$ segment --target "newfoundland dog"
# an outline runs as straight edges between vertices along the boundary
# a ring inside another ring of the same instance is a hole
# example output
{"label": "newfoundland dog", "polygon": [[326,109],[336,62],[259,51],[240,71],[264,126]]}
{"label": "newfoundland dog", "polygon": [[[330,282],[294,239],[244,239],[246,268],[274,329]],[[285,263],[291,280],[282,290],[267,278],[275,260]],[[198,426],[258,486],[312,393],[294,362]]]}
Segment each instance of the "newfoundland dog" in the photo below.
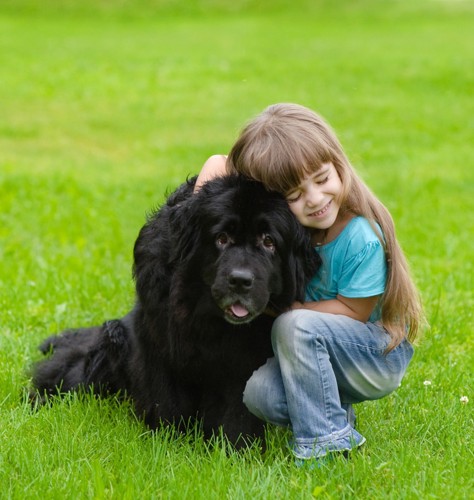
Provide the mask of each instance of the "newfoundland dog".
{"label": "newfoundland dog", "polygon": [[247,380],[272,354],[270,335],[273,316],[285,310],[296,300],[303,300],[305,284],[314,273],[319,263],[307,233],[294,217],[282,196],[265,190],[261,184],[238,176],[226,176],[207,183],[193,195],[194,179],[183,184],[169,197],[165,205],[150,217],[140,232],[134,248],[134,275],[136,283],[136,305],[123,319],[107,321],[102,326],[69,330],[45,340],[39,349],[50,357],[35,365],[33,373],[34,397],[42,399],[58,393],[87,388],[98,394],[126,394],[133,402],[137,413],[152,429],[163,423],[186,424],[196,419],[200,420],[205,437],[210,437],[220,428],[232,443],[241,444],[249,437],[262,437],[264,429],[262,422],[248,412],[242,401],[242,394]]}

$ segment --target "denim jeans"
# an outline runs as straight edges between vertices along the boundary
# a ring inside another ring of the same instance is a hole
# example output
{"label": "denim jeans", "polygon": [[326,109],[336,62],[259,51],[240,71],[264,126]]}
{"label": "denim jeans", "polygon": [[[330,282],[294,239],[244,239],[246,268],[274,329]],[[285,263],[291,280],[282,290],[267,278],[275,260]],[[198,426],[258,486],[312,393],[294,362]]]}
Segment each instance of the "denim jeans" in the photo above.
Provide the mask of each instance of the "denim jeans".
{"label": "denim jeans", "polygon": [[248,381],[244,393],[244,402],[250,411],[263,420],[278,425],[291,427],[294,438],[292,448],[295,456],[302,459],[323,457],[330,452],[349,450],[364,443],[366,439],[352,427],[354,418],[352,403],[381,398],[395,390],[399,385],[413,354],[413,347],[406,340],[387,354],[383,353],[390,342],[390,336],[380,324],[360,322],[345,316],[304,310],[294,310],[277,317],[272,330],[272,343],[275,357],[267,360],[266,364],[256,370]]}

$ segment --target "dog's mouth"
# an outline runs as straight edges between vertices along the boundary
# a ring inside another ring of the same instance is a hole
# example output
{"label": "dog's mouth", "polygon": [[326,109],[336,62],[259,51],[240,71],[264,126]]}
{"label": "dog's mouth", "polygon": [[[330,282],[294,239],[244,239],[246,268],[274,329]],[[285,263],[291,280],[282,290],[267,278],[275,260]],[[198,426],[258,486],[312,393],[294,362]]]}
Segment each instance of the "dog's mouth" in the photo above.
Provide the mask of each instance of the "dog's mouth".
{"label": "dog's mouth", "polygon": [[246,307],[239,302],[236,302],[225,308],[224,312],[227,320],[230,322],[235,324],[240,323],[244,323],[249,321],[254,318],[255,315],[250,312]]}

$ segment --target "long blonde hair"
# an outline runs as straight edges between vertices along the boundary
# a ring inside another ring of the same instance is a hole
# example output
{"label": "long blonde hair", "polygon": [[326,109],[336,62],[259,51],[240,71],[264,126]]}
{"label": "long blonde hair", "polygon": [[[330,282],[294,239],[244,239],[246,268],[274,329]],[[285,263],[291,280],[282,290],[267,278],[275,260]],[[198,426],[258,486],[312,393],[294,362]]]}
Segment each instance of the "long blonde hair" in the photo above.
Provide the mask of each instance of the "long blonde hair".
{"label": "long blonde hair", "polygon": [[285,194],[298,186],[305,177],[319,170],[323,164],[331,162],[335,166],[342,183],[342,192],[340,200],[341,210],[348,210],[356,215],[364,216],[379,234],[374,222],[379,224],[383,233],[379,237],[385,249],[387,265],[387,282],[381,305],[382,323],[391,336],[391,342],[387,351],[395,348],[406,336],[410,342],[414,341],[423,321],[423,312],[418,292],[411,278],[407,262],[396,238],[394,223],[389,212],[359,177],[350,163],[339,141],[331,128],[321,117],[311,110],[300,105],[283,103],[269,106],[245,127],[231,150],[227,160],[226,167],[229,172],[235,171],[261,182],[269,189]]}

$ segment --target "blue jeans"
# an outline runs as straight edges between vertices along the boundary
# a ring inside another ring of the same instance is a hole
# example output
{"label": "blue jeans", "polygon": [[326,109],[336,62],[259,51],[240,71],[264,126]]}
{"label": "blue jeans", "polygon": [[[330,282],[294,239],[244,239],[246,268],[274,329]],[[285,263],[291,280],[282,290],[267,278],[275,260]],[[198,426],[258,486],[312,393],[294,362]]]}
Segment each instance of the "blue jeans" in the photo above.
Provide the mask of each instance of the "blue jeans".
{"label": "blue jeans", "polygon": [[251,412],[267,422],[291,428],[294,436],[293,452],[296,457],[304,459],[321,457],[330,452],[348,450],[365,443],[365,438],[352,427],[354,417],[352,403],[381,398],[398,388],[413,354],[413,348],[407,340],[387,354],[383,353],[390,342],[390,336],[380,324],[363,323],[342,315],[336,315],[305,310],[294,310],[277,317],[272,330],[272,343],[275,357],[267,360],[266,364],[256,370],[248,381],[244,393],[244,402]]}

